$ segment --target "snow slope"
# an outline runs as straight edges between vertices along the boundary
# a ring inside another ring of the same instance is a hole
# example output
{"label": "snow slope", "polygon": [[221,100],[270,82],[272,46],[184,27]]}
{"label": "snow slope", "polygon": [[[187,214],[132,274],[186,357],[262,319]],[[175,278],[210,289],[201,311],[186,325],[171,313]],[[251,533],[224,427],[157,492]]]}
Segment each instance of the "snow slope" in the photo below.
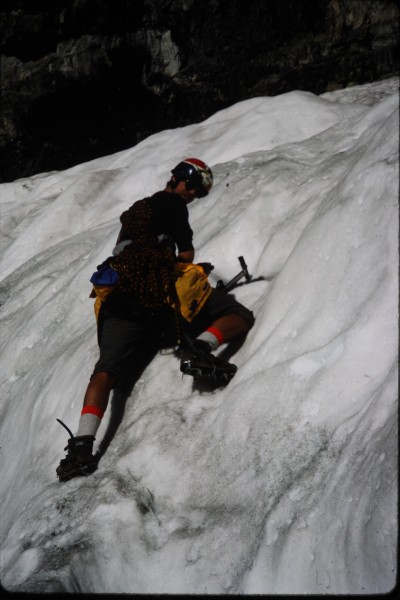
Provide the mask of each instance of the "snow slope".
{"label": "snow slope", "polygon": [[[0,295],[1,339],[1,534],[0,579],[6,590],[24,592],[60,592],[209,594],[366,594],[389,592],[397,581],[398,197],[398,78],[318,96],[303,91],[244,101],[218,113],[202,123],[153,135],[134,148],[59,172],[47,173],[0,185],[1,227]],[[95,443],[108,447],[95,475],[60,484],[54,475],[68,437],[56,417],[76,431],[85,387],[98,353],[89,279],[98,264],[110,253],[119,230],[119,214],[137,199],[163,188],[172,167],[186,156],[198,156],[212,166],[216,183],[210,195],[189,206],[198,261],[213,262],[212,282],[229,280],[241,269],[236,257],[243,255],[252,275],[265,278],[236,288],[236,297],[255,312],[256,324],[233,359],[240,369],[227,388],[210,393],[193,389],[190,377],[182,376],[174,353],[163,350],[141,373],[133,390],[122,385],[114,394]]]}

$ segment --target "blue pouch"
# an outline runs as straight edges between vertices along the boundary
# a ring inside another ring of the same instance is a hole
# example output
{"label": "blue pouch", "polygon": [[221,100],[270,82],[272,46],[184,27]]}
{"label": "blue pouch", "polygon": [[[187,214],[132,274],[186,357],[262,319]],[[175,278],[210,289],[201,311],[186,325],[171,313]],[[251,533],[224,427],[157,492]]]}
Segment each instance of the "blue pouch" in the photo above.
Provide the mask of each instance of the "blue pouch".
{"label": "blue pouch", "polygon": [[93,285],[102,286],[112,286],[116,284],[119,278],[118,273],[107,263],[103,263],[99,265],[96,272],[94,272],[90,280]]}

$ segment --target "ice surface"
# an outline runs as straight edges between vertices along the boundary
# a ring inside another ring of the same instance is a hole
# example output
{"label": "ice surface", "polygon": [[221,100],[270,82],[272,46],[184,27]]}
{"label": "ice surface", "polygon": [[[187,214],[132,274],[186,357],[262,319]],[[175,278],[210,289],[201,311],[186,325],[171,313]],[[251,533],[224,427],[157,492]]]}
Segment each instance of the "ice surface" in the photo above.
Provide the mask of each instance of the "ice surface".
{"label": "ice surface", "polygon": [[[20,592],[221,594],[371,594],[391,591],[397,579],[398,198],[398,78],[317,96],[303,92],[251,99],[217,113],[203,123],[155,134],[131,149],[59,172],[46,173],[0,186],[1,228],[1,519],[0,575],[4,588]],[[193,391],[191,377],[182,376],[173,353],[160,352],[142,374],[133,390],[116,390],[95,444],[110,443],[95,475],[60,484],[55,473],[68,437],[56,417],[76,431],[85,388],[98,353],[89,279],[98,264],[111,253],[119,228],[119,214],[135,200],[163,188],[175,163],[187,156],[198,156],[211,165],[216,183],[210,195],[189,206],[198,261],[213,262],[212,281],[232,279],[240,269],[237,257],[243,254],[252,276],[265,278],[235,289],[236,297],[255,312],[256,324],[233,359],[240,369],[227,388],[211,393]],[[114,420],[122,420],[112,436],[107,437]]]}

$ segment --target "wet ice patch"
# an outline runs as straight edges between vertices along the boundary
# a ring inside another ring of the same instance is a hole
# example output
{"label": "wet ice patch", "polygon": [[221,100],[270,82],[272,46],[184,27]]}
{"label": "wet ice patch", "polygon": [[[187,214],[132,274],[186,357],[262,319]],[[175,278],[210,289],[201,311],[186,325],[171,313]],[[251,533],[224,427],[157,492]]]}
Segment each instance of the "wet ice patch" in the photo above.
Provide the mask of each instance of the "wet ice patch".
{"label": "wet ice patch", "polygon": [[344,351],[344,344],[342,339],[338,339],[315,351],[303,355],[292,361],[290,369],[293,374],[303,376],[310,376],[314,374],[324,367],[330,366],[342,356]]}

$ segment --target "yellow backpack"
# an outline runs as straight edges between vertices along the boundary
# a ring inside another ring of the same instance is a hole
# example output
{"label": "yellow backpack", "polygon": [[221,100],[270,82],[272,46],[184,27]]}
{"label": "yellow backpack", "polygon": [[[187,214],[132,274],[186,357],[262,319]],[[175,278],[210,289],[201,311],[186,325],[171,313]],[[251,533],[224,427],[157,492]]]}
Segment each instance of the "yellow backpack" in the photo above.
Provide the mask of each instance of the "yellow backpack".
{"label": "yellow backpack", "polygon": [[168,297],[167,301],[169,305],[182,315],[185,320],[191,322],[201,309],[211,293],[212,289],[207,276],[203,268],[199,265],[191,263],[178,263],[176,269],[177,278],[175,284],[177,298],[172,298]]}

